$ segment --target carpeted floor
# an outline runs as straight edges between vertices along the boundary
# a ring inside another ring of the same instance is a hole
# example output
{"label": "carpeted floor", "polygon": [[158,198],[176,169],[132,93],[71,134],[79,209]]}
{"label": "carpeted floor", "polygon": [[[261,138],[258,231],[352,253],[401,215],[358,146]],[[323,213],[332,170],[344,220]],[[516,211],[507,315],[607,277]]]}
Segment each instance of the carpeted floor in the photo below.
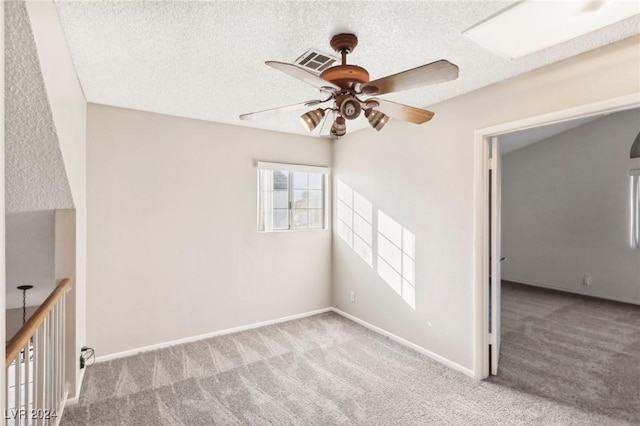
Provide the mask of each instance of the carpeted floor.
{"label": "carpeted floor", "polygon": [[[62,425],[200,425],[229,424],[322,425],[345,424],[378,425],[596,425],[633,424],[632,420],[638,421],[638,348],[640,309],[588,301],[547,301],[541,293],[525,291],[508,285],[504,289],[502,365],[499,378],[482,382],[470,378],[335,314],[330,313],[182,345],[98,364],[88,368],[78,405],[65,408]],[[562,351],[550,359],[562,371],[545,370],[545,349]],[[560,319],[579,318],[582,325],[565,330],[554,314]],[[522,295],[534,298],[516,307],[511,299]],[[604,326],[607,340],[603,342],[601,334],[586,331]],[[593,313],[581,313],[586,306]],[[549,382],[540,379],[540,375],[548,377]]]}
{"label": "carpeted floor", "polygon": [[493,383],[544,397],[591,412],[640,424],[640,306],[620,303],[502,281],[502,342],[498,377],[490,378]]}

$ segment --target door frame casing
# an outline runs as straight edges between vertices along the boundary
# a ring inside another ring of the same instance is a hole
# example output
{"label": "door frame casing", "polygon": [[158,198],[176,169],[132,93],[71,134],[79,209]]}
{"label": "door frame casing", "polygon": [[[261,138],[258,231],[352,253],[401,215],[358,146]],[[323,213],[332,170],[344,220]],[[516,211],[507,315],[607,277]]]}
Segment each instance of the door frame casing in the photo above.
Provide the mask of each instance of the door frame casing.
{"label": "door frame casing", "polygon": [[474,344],[473,367],[474,377],[479,380],[487,378],[490,372],[489,359],[489,346],[490,342],[489,333],[489,244],[490,240],[489,227],[489,145],[491,137],[503,134],[596,115],[617,112],[640,107],[640,92],[632,94],[587,104],[571,108],[479,129],[474,132],[474,271],[473,294],[474,303],[473,326]]}

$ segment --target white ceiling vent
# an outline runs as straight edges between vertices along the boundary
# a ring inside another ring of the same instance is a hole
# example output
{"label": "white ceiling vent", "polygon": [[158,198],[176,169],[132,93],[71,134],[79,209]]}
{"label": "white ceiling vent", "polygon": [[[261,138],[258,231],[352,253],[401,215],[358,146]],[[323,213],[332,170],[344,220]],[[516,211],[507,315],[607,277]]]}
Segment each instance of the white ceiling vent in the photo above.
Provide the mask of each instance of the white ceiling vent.
{"label": "white ceiling vent", "polygon": [[312,72],[319,74],[330,66],[339,59],[335,56],[324,53],[317,49],[310,49],[295,60],[295,64]]}

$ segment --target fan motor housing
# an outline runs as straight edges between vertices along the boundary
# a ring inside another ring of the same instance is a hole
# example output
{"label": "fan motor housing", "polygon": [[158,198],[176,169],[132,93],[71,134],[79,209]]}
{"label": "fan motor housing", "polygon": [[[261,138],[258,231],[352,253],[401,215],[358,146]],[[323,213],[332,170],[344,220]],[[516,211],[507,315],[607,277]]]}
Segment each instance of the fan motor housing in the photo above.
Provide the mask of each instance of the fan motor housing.
{"label": "fan motor housing", "polygon": [[320,76],[323,79],[331,82],[344,89],[352,89],[357,82],[361,84],[369,82],[369,74],[367,70],[359,66],[353,65],[338,65],[329,68],[322,72]]}

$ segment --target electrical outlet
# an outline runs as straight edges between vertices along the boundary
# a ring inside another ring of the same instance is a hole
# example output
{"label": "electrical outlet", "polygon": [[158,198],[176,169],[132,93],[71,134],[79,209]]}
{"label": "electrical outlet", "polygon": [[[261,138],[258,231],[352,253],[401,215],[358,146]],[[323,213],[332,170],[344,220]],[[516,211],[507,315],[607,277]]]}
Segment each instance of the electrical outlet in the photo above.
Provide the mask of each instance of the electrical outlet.
{"label": "electrical outlet", "polygon": [[583,279],[583,284],[587,286],[590,286],[592,281],[592,277],[590,273],[585,273]]}
{"label": "electrical outlet", "polygon": [[356,298],[355,293],[356,292],[352,291],[350,293],[350,301],[353,303],[355,303]]}

